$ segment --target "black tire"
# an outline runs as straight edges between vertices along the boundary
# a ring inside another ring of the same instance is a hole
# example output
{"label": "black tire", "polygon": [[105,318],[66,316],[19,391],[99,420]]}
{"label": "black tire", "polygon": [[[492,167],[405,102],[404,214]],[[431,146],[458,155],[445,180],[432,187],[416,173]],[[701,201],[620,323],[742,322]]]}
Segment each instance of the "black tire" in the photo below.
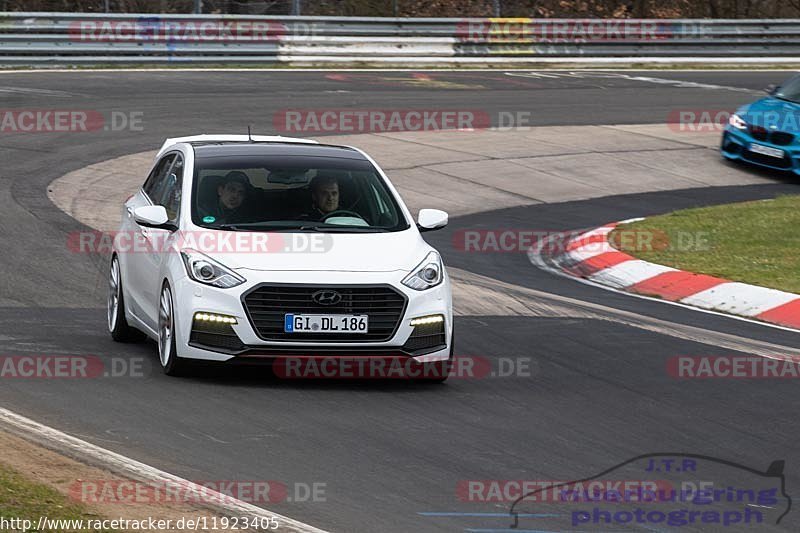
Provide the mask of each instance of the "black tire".
{"label": "black tire", "polygon": [[125,311],[124,292],[122,286],[122,280],[118,257],[115,254],[112,258],[109,270],[109,283],[107,303],[107,326],[113,340],[117,342],[129,342],[141,340],[144,336],[140,331],[130,326],[127,322]]}
{"label": "black tire", "polygon": [[[176,346],[174,322],[174,301],[172,297],[172,291],[169,284],[166,280],[162,286],[159,301],[158,345],[159,353],[159,360],[164,373],[169,376],[178,376],[185,375],[188,365],[187,360],[178,356]],[[168,317],[164,313],[166,304],[168,304]],[[169,345],[169,352],[164,354],[164,350]],[[169,336],[169,339],[162,339],[162,335]],[[165,323],[168,318],[168,325]]]}

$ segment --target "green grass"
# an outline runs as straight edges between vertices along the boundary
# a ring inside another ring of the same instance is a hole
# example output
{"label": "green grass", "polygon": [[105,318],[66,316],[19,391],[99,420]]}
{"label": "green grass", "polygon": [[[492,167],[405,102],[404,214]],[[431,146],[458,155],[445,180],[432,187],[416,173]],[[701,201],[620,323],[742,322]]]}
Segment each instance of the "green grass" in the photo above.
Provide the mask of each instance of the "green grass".
{"label": "green grass", "polygon": [[[71,500],[57,491],[45,485],[32,482],[14,471],[0,465],[0,516],[7,520],[13,518],[26,519],[32,521],[34,529],[42,516],[52,519],[77,520],[96,520],[104,518],[87,509],[84,505]],[[81,531],[105,532],[109,530],[85,529]]]}
{"label": "green grass", "polygon": [[[623,251],[641,259],[676,268],[800,294],[800,196],[783,196],[775,199],[677,211],[671,214],[652,217],[640,222],[621,226],[610,235],[610,240]],[[643,245],[637,246],[631,235],[645,235]],[[654,237],[652,247],[646,244],[648,236]]]}

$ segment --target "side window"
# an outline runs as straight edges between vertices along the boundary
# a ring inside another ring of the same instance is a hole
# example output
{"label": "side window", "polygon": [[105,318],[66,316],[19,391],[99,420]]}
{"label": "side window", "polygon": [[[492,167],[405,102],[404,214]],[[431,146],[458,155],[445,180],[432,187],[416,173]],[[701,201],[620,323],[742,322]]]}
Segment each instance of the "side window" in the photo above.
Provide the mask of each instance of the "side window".
{"label": "side window", "polygon": [[177,219],[181,204],[183,169],[183,157],[178,153],[170,170],[166,173],[166,177],[162,180],[151,198],[154,204],[163,206],[167,211],[170,221],[175,222]]}
{"label": "side window", "polygon": [[142,188],[153,203],[157,203],[154,198],[154,193],[161,184],[167,173],[175,157],[175,154],[168,154],[161,159],[151,172]]}

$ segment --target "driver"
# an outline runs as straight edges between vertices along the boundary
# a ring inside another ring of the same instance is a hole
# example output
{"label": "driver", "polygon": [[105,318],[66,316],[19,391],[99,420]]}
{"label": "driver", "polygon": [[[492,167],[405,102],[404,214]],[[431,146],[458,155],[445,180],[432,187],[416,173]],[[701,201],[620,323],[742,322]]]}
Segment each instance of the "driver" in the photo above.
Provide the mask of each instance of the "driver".
{"label": "driver", "polygon": [[328,175],[318,175],[312,181],[310,187],[312,200],[311,211],[307,217],[313,220],[321,220],[326,216],[338,210],[340,197],[338,180],[336,177]]}

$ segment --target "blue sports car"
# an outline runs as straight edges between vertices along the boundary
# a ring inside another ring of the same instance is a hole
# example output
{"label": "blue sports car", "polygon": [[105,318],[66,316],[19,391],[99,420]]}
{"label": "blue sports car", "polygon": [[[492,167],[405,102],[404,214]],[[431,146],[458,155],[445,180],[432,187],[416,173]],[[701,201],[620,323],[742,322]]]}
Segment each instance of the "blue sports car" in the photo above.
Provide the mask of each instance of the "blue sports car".
{"label": "blue sports car", "polygon": [[723,133],[721,145],[721,152],[724,157],[731,160],[741,160],[761,166],[781,170],[790,170],[800,175],[800,75],[796,75],[781,86],[767,89],[768,96],[741,107],[731,115]]}

